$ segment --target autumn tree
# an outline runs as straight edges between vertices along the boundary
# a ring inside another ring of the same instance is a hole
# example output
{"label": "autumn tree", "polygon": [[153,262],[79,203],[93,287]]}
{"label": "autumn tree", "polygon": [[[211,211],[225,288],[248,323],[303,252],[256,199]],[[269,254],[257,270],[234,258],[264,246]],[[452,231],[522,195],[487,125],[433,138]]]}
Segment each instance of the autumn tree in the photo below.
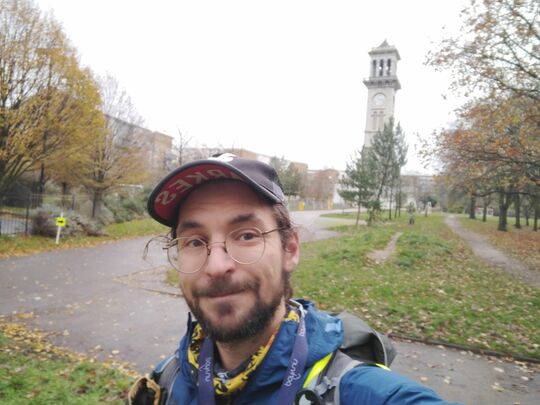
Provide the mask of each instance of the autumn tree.
{"label": "autumn tree", "polygon": [[304,196],[309,199],[320,202],[325,204],[326,208],[330,207],[332,203],[336,188],[336,185],[339,181],[339,173],[336,169],[327,168],[321,170],[313,171],[307,174],[304,190]]}
{"label": "autumn tree", "polygon": [[144,143],[140,135],[142,119],[137,112],[131,99],[127,93],[112,76],[106,76],[97,79],[100,86],[101,100],[101,111],[104,117],[102,126],[93,138],[81,160],[72,171],[79,183],[92,195],[92,218],[99,217],[101,207],[104,195],[108,192],[127,184],[141,183],[146,176],[145,165]]}
{"label": "autumn tree", "polygon": [[533,102],[529,99],[522,98],[499,98],[491,97],[472,101],[462,108],[455,128],[443,130],[435,135],[430,146],[424,149],[425,156],[436,157],[441,164],[441,175],[454,185],[459,185],[473,197],[485,197],[496,192],[499,197],[499,230],[507,230],[507,210],[515,200],[517,194],[525,194],[528,187],[539,188],[537,166],[540,162],[540,148],[539,141],[534,129],[533,120],[528,118],[529,110]]}
{"label": "autumn tree", "polygon": [[485,191],[471,190],[471,196],[485,196],[494,192],[498,193],[500,214],[498,229],[506,230],[506,211],[512,202],[519,208],[522,194],[526,194],[531,182],[536,190],[540,185],[540,92],[540,25],[538,19],[540,12],[540,2],[533,0],[485,0],[473,2],[462,12],[463,24],[458,36],[445,39],[436,50],[428,55],[428,63],[437,68],[450,70],[454,74],[453,90],[475,97],[461,109],[460,127],[449,131],[443,136],[451,150],[445,152],[435,146],[448,162],[452,158],[461,171],[453,172],[454,178],[464,171],[469,173]]}
{"label": "autumn tree", "polygon": [[469,94],[489,94],[496,93],[528,98],[540,102],[540,26],[538,18],[540,14],[540,2],[536,0],[471,0],[470,5],[462,11],[462,27],[456,36],[445,39],[438,48],[428,55],[428,63],[439,69],[449,69],[454,75],[454,90],[466,89]]}
{"label": "autumn tree", "polygon": [[89,71],[80,68],[75,49],[70,45],[59,24],[49,15],[43,15],[31,0],[2,0],[0,4],[0,196],[4,195],[23,174],[31,170],[40,169],[40,182],[38,191],[42,191],[46,180],[45,166],[64,155],[69,155],[83,140],[99,119],[96,113],[99,102],[99,94]]}

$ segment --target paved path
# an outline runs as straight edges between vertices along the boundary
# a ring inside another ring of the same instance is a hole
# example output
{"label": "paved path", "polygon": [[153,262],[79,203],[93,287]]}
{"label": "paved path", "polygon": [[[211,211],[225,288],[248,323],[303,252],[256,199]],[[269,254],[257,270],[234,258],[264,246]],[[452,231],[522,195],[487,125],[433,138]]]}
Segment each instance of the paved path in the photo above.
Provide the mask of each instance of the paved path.
{"label": "paved path", "polygon": [[184,331],[188,310],[184,300],[169,294],[152,292],[145,283],[130,284],[129,280],[161,267],[166,263],[158,259],[157,252],[151,252],[152,264],[141,260],[146,239],[136,239],[92,247],[51,252],[0,261],[0,314],[7,315],[16,312],[34,313],[33,319],[28,319],[31,325],[47,331],[59,332],[52,339],[55,344],[91,354],[101,359],[106,359],[118,350],[114,357],[120,360],[132,362],[139,371],[146,370],[162,356],[173,352],[181,335]]}
{"label": "paved path", "polygon": [[[52,252],[0,261],[0,314],[7,315],[22,312],[35,314],[32,318],[24,321],[43,330],[54,332],[53,343],[93,355],[102,360],[111,357],[132,363],[137,370],[145,372],[163,356],[173,352],[185,328],[188,308],[176,288],[164,287],[160,280],[163,276],[165,262],[160,251],[150,251],[150,264],[140,259],[146,239],[136,239],[92,247]],[[529,405],[536,404],[540,394],[540,374],[528,366],[444,348],[408,342],[396,342],[399,353],[393,365],[393,369],[433,388],[448,400],[472,404],[514,404]]]}
{"label": "paved path", "polygon": [[445,222],[450,228],[470,245],[475,255],[493,268],[513,274],[523,281],[540,289],[540,272],[531,271],[527,266],[507,256],[499,250],[494,247],[480,235],[464,228],[459,221],[453,214],[445,218]]}

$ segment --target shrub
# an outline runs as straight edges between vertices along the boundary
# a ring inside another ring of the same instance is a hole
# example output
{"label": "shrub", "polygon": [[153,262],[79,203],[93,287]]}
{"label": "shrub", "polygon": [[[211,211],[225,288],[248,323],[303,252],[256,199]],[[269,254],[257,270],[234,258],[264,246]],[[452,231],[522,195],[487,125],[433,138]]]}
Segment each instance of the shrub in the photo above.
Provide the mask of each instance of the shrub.
{"label": "shrub", "polygon": [[[56,219],[62,211],[62,208],[49,205],[45,205],[31,212],[32,224],[32,234],[51,237],[55,237],[57,232]],[[62,236],[73,236],[77,235],[94,236],[104,235],[100,225],[96,222],[83,215],[70,211],[68,211],[63,214],[66,219],[66,225],[62,231]]]}
{"label": "shrub", "polygon": [[146,207],[147,193],[139,192],[135,194],[118,194],[105,198],[105,206],[111,211],[116,223],[124,222],[143,217],[146,211]]}

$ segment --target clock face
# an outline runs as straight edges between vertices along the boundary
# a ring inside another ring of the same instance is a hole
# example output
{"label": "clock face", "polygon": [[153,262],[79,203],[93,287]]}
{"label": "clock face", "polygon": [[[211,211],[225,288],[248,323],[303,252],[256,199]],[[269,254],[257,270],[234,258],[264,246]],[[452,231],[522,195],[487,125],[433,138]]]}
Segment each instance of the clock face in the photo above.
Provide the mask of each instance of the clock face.
{"label": "clock face", "polygon": [[385,99],[386,99],[385,95],[381,93],[379,93],[375,95],[373,99],[375,105],[377,106],[381,106],[385,103]]}

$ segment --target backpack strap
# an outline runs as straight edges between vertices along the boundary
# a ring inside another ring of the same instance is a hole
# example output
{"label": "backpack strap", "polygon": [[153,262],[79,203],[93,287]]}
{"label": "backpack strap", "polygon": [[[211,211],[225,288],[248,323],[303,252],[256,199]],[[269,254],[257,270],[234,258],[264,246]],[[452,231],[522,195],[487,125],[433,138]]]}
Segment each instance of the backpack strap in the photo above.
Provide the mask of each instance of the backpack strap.
{"label": "backpack strap", "polygon": [[330,390],[325,397],[325,404],[340,404],[340,382],[342,377],[349,371],[354,368],[366,364],[352,358],[339,350],[335,354],[332,364],[329,368],[324,378],[330,379],[333,383],[333,390]]}
{"label": "backpack strap", "polygon": [[341,378],[347,371],[364,363],[353,359],[338,349],[336,352],[332,353],[315,363],[304,384],[304,389],[298,392],[295,401],[295,405],[314,405],[339,404],[339,386]]}
{"label": "backpack strap", "polygon": [[172,390],[172,385],[179,370],[179,362],[176,355],[172,355],[161,362],[151,374],[136,380],[129,391],[127,405],[165,405],[168,399],[168,395]]}
{"label": "backpack strap", "polygon": [[138,378],[131,387],[128,393],[128,398],[125,402],[129,405],[161,405],[162,403],[161,391],[159,386],[148,375],[143,377]]}
{"label": "backpack strap", "polygon": [[173,354],[167,358],[153,371],[151,375],[155,382],[158,383],[162,390],[162,392],[165,391],[165,395],[172,391],[172,385],[176,376],[179,371],[179,361],[177,356]]}

